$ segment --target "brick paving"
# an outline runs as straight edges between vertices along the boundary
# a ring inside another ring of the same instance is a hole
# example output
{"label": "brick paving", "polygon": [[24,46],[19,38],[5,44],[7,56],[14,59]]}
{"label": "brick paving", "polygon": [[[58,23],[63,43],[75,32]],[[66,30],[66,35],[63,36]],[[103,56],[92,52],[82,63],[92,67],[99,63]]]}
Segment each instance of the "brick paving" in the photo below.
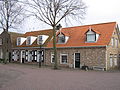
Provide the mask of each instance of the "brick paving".
{"label": "brick paving", "polygon": [[50,68],[39,68],[35,66],[23,65],[15,64],[11,64],[3,65],[5,64],[0,64],[0,90],[120,90],[120,71],[109,72],[97,71],[91,71],[73,70],[67,69],[57,70],[53,70]]}

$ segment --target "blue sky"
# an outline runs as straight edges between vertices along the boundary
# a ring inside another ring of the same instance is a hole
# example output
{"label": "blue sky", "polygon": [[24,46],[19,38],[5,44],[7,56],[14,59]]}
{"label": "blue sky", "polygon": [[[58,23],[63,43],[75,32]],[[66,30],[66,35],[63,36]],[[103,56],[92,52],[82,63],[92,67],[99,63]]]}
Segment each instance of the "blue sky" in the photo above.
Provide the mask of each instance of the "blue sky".
{"label": "blue sky", "polygon": [[[70,26],[70,27],[75,26],[82,25],[95,24],[99,23],[112,22],[116,21],[119,25],[120,28],[120,7],[119,3],[120,5],[120,0],[83,0],[86,4],[88,8],[87,9],[86,15],[84,20],[82,22],[82,24],[81,24],[77,22]],[[24,33],[25,32],[37,30],[42,30],[51,28],[52,27],[48,26],[45,24],[38,21],[34,18],[29,18],[31,19],[27,19],[22,25],[22,27],[20,27],[20,31]],[[63,27],[65,27],[64,24]]]}

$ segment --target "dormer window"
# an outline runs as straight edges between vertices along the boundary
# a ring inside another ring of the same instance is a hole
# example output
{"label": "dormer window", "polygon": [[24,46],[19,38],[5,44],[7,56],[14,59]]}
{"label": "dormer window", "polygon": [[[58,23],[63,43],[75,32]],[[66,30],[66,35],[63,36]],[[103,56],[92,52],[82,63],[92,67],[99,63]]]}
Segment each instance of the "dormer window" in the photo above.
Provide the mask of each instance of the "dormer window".
{"label": "dormer window", "polygon": [[37,37],[39,38],[37,40],[39,41],[37,41],[39,46],[41,44],[43,43],[43,36],[41,35]]}
{"label": "dormer window", "polygon": [[24,44],[23,43],[26,39],[27,38],[21,37],[17,37],[17,46]]}
{"label": "dormer window", "polygon": [[27,37],[26,43],[27,45],[31,45],[31,37],[29,37],[31,36]]}
{"label": "dormer window", "polygon": [[21,43],[21,38],[19,36],[17,39],[17,45],[20,45]]}
{"label": "dormer window", "polygon": [[96,40],[96,33],[92,32],[91,33],[87,33],[87,42],[95,42]]}
{"label": "dormer window", "polygon": [[94,31],[90,28],[89,29],[86,34],[86,41],[89,42],[96,42],[98,40],[99,36],[99,34]]}
{"label": "dormer window", "polygon": [[37,44],[39,45],[44,44],[46,40],[47,40],[49,36],[45,35],[38,35],[37,40]]}
{"label": "dormer window", "polygon": [[59,34],[58,37],[58,43],[65,43],[65,35],[61,34]]}

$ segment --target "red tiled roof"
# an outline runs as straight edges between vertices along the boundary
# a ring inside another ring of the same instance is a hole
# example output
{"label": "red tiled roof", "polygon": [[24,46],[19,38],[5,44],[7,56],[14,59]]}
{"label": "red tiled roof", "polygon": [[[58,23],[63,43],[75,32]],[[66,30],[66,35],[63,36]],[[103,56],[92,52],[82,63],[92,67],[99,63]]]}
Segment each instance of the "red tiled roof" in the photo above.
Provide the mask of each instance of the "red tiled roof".
{"label": "red tiled roof", "polygon": [[[57,47],[75,47],[90,46],[103,46],[108,45],[111,39],[112,34],[115,29],[116,25],[116,22],[112,22],[108,23],[96,24],[90,25],[80,26],[74,27],[64,28],[60,31],[63,33],[67,35],[69,35],[69,37],[68,41],[64,44],[56,44]],[[89,27],[91,27],[93,31],[94,31],[99,34],[100,34],[99,38],[98,38],[97,42],[93,43],[87,43],[86,40],[86,34],[85,34],[89,29]],[[49,48],[51,48],[53,46],[52,41],[50,41],[47,46]]]}
{"label": "red tiled roof", "polygon": [[[48,40],[49,42],[52,37],[53,32],[52,31],[51,29],[47,30],[41,30],[37,31],[27,32],[22,36],[25,37],[32,36],[36,36],[37,37],[39,35],[48,35],[49,37],[45,42],[43,46],[47,46],[46,45],[48,42]],[[26,40],[24,41],[22,45],[16,46],[19,47],[37,47],[41,46],[37,44],[37,39],[31,44],[33,45],[26,45]]]}

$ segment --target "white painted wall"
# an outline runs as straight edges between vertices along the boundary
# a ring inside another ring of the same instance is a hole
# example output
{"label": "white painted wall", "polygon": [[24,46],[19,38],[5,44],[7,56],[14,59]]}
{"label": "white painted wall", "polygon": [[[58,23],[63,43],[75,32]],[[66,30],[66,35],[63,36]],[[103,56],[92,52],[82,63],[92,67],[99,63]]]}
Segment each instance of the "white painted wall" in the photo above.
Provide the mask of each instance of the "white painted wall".
{"label": "white painted wall", "polygon": [[99,36],[99,34],[96,34],[96,42],[98,40]]}
{"label": "white painted wall", "polygon": [[67,36],[65,36],[65,43],[68,41],[69,37]]}

